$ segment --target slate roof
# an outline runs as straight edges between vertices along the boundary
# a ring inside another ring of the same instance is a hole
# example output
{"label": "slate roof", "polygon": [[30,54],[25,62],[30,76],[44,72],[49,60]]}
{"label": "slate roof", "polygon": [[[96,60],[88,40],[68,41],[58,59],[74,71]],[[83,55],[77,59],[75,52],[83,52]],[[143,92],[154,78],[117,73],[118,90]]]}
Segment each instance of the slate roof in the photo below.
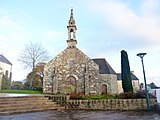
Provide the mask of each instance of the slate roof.
{"label": "slate roof", "polygon": [[102,74],[116,74],[116,73],[106,60],[103,58],[98,58],[96,59],[92,59],[95,63],[99,65],[99,73]]}
{"label": "slate roof", "polygon": [[[121,73],[117,73],[117,80],[122,80],[121,75]],[[135,75],[131,74],[131,79],[134,80],[139,80]]]}
{"label": "slate roof", "polygon": [[7,64],[11,65],[13,64],[2,55],[0,53],[0,61]]}

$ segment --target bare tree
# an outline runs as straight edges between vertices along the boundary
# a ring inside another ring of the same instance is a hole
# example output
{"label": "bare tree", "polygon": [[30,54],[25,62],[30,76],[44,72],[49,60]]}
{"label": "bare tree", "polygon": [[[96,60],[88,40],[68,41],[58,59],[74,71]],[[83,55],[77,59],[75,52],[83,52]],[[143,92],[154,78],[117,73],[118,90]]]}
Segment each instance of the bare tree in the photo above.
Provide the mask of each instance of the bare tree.
{"label": "bare tree", "polygon": [[36,43],[34,45],[31,41],[29,44],[25,45],[25,49],[21,52],[18,60],[23,64],[25,68],[31,68],[32,70],[32,78],[30,84],[30,88],[32,88],[32,86],[34,79],[34,74],[35,66],[37,63],[47,61],[49,58],[47,50],[43,48],[40,44]]}

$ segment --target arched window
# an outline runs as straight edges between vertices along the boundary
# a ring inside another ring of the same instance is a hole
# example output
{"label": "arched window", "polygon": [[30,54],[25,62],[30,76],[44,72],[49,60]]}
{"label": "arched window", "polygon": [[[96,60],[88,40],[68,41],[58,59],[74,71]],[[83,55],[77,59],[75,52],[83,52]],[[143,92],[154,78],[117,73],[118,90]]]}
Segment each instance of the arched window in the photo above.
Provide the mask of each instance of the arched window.
{"label": "arched window", "polygon": [[70,75],[67,79],[67,83],[73,85],[71,86],[76,86],[76,81],[75,77],[71,76]]}
{"label": "arched window", "polygon": [[74,30],[72,28],[70,31],[70,38],[73,39],[74,37],[74,32],[73,34]]}

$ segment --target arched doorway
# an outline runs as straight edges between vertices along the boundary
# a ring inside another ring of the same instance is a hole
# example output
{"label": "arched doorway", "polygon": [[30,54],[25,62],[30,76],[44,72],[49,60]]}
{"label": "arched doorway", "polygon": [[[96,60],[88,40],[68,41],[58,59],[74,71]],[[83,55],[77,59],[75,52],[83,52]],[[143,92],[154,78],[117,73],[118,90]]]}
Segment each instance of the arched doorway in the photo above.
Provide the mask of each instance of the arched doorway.
{"label": "arched doorway", "polygon": [[73,76],[69,76],[66,80],[66,88],[69,90],[66,92],[71,93],[76,93],[76,78]]}
{"label": "arched doorway", "polygon": [[102,94],[107,94],[107,85],[103,84],[102,87]]}

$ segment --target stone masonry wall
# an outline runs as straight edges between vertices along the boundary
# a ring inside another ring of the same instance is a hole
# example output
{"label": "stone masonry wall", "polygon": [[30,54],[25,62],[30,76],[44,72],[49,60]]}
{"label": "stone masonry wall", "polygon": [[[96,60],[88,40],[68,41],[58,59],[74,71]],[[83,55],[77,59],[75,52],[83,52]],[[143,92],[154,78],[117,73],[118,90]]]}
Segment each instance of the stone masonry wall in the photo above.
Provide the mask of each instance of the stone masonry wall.
{"label": "stone masonry wall", "polygon": [[[106,100],[71,100],[67,101],[66,105],[66,109],[75,109],[92,110],[117,110],[128,111],[143,110],[147,110],[146,100],[144,99],[108,99]],[[156,103],[154,99],[150,99],[150,103],[151,109],[154,109]]]}
{"label": "stone masonry wall", "polygon": [[[139,80],[132,80],[133,91],[135,91],[139,90]],[[123,93],[122,82],[122,80],[117,80],[118,88],[118,93]]]}
{"label": "stone masonry wall", "polygon": [[62,94],[66,94],[66,89],[65,91],[67,79],[70,76],[74,77],[76,80],[76,86],[71,86],[73,89],[76,88],[76,93],[84,92],[85,90],[85,94],[90,94],[88,93],[92,92],[96,94],[100,94],[101,92],[100,88],[99,75],[99,68],[97,64],[86,55],[77,48],[67,48],[58,55],[48,63],[47,64],[44,69],[44,76],[43,89],[44,93],[52,93],[52,92],[56,94],[58,93]]}
{"label": "stone masonry wall", "polygon": [[[68,94],[73,92],[77,93],[92,94],[101,94],[102,92],[102,86],[103,84],[107,86],[107,93],[117,93],[118,89],[117,80],[117,75],[111,74],[99,74],[99,66],[91,59],[80,50],[77,48],[67,48],[59,54],[53,59],[49,62],[46,65],[44,69],[43,91],[44,93],[63,94]],[[69,83],[72,78],[73,84]]]}
{"label": "stone masonry wall", "polygon": [[[68,95],[45,95],[45,97],[49,97],[47,98],[52,99],[52,101],[63,106],[65,106],[66,109],[71,109],[94,110],[114,110],[129,111],[146,110],[147,110],[147,108],[146,99],[113,99],[97,100],[72,100],[68,99],[71,97]],[[157,104],[157,103],[155,99],[150,99],[150,102],[151,110],[156,110]],[[158,108],[157,110],[159,110]]]}
{"label": "stone masonry wall", "polygon": [[109,74],[100,74],[100,77],[101,81],[100,79],[101,85],[102,87],[102,83],[103,84],[107,85],[107,93],[117,93],[118,91],[117,79],[117,75]]}

